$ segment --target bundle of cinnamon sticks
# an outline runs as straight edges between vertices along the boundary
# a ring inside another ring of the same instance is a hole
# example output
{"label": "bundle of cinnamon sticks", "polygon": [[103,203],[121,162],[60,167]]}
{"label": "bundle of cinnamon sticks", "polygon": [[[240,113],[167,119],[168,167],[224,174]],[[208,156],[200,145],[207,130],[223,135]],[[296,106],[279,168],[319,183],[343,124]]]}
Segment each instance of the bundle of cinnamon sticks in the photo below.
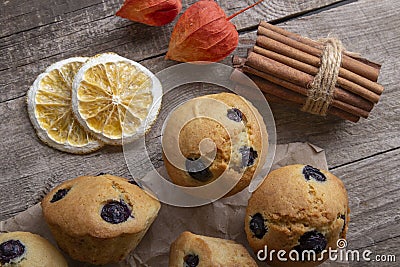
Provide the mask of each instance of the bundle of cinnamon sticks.
{"label": "bundle of cinnamon sticks", "polygon": [[[247,58],[233,57],[233,66],[247,74],[264,93],[268,100],[276,102],[289,102],[302,107],[306,102],[308,95],[308,89],[319,69],[321,62],[321,56],[324,44],[301,36],[265,22],[260,22],[256,44],[249,52]],[[384,88],[377,83],[381,66],[346,51],[342,55],[342,60],[335,88],[332,94],[333,98],[328,113],[353,122],[359,121],[360,117],[367,118],[374,106],[379,100]]]}

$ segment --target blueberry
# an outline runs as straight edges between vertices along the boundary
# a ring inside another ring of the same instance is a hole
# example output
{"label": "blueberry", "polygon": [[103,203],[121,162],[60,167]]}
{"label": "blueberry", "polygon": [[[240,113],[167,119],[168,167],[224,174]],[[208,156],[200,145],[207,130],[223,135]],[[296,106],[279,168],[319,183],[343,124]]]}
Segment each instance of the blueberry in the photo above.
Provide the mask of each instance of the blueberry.
{"label": "blueberry", "polygon": [[101,213],[101,217],[107,222],[113,224],[118,224],[127,221],[128,219],[131,215],[131,211],[128,206],[123,200],[119,201],[112,200],[103,206]]}
{"label": "blueberry", "polygon": [[[316,254],[320,253],[326,248],[327,244],[327,240],[324,235],[314,230],[312,231],[307,232],[300,237],[299,242],[300,244],[294,247],[294,251],[295,249],[299,254],[301,261],[308,260],[303,258],[303,251],[315,251]],[[309,254],[304,254],[307,255],[311,255]]]}
{"label": "blueberry", "polygon": [[0,244],[0,263],[3,264],[10,263],[11,260],[16,258],[24,254],[25,250],[25,246],[18,240],[10,240]]}
{"label": "blueberry", "polygon": [[258,156],[258,153],[251,147],[244,146],[240,148],[239,151],[242,155],[242,167],[249,167],[253,165],[255,161],[255,160]]}
{"label": "blueberry", "polygon": [[256,213],[252,218],[250,222],[250,229],[253,233],[256,238],[261,239],[262,239],[265,234],[267,233],[268,229],[264,222],[265,222],[264,218],[263,217],[260,213]]}
{"label": "blueberry", "polygon": [[197,255],[191,254],[189,254],[184,257],[184,267],[196,267],[199,263],[199,257]]}
{"label": "blueberry", "polygon": [[192,178],[202,182],[205,182],[211,179],[213,176],[208,166],[207,168],[204,163],[199,159],[193,158],[187,158],[185,165],[187,171]]}
{"label": "blueberry", "polygon": [[62,199],[66,196],[70,189],[59,189],[53,196],[53,197],[50,202],[53,203],[58,201]]}
{"label": "blueberry", "polygon": [[241,122],[243,119],[243,114],[240,110],[236,108],[232,108],[227,111],[227,117],[231,120],[235,121],[236,122]]}
{"label": "blueberry", "polygon": [[313,167],[309,165],[308,165],[304,167],[302,172],[306,180],[310,180],[312,178],[317,181],[322,182],[326,181],[326,177],[320,170]]}

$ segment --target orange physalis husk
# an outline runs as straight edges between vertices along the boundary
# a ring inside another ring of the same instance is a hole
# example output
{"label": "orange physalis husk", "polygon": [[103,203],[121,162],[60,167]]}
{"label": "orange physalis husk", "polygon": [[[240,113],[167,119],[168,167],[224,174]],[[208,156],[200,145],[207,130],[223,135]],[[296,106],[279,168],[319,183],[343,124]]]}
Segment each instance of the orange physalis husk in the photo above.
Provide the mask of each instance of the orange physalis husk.
{"label": "orange physalis husk", "polygon": [[124,4],[119,11],[117,11],[116,15],[127,19],[145,24],[152,26],[160,26],[164,25],[173,21],[182,9],[182,5],[181,0],[125,0]]}
{"label": "orange physalis husk", "polygon": [[179,19],[173,30],[166,59],[184,62],[204,61],[215,62],[222,60],[235,50],[238,44],[239,36],[235,26],[228,20],[259,3],[263,1],[262,0],[251,6],[227,18],[226,14],[217,3],[212,0],[200,0],[188,8]]}

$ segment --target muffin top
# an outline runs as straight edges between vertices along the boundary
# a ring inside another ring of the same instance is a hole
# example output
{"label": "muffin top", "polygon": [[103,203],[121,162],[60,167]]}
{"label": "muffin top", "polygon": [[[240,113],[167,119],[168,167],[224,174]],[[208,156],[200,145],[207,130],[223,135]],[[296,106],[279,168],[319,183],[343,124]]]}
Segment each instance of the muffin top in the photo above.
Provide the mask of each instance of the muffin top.
{"label": "muffin top", "polygon": [[[171,168],[167,168],[171,177],[174,182],[184,186],[200,186],[214,181],[228,168],[244,176],[246,181],[239,191],[249,184],[252,175],[255,171],[259,162],[264,160],[268,146],[268,138],[266,128],[261,115],[253,105],[242,97],[231,93],[221,93],[194,98],[175,109],[164,128],[163,145],[164,157],[173,165],[181,169],[180,171],[187,172],[183,177],[181,173],[175,175]],[[261,141],[265,140],[264,149]],[[195,169],[205,169],[201,172]],[[180,177],[178,180],[175,176]]]}
{"label": "muffin top", "polygon": [[[341,180],[328,171],[320,170],[308,165],[291,165],[272,171],[257,190],[251,195],[246,212],[246,233],[253,248],[262,249],[265,243],[273,248],[286,249],[293,249],[300,241],[300,235],[313,236],[317,239],[322,233],[333,246],[338,238],[345,238],[349,218],[348,199],[346,190]],[[285,234],[290,240],[283,241],[279,238],[273,238],[281,235],[277,233]]]}
{"label": "muffin top", "polygon": [[61,267],[66,267],[68,266],[66,261],[59,251],[45,239],[38,235],[27,232],[11,232],[0,234],[0,266],[4,266],[39,267],[37,266],[46,267],[50,267],[54,266]]}
{"label": "muffin top", "polygon": [[185,231],[171,245],[169,265],[170,267],[181,266],[192,266],[196,267],[217,266],[258,266],[247,250],[242,245],[230,240],[198,235]]}
{"label": "muffin top", "polygon": [[82,176],[65,182],[50,191],[42,201],[42,205],[44,216],[48,224],[53,226],[57,226],[71,235],[76,236],[80,236],[87,235],[100,238],[110,238],[118,236],[125,233],[130,234],[138,233],[147,227],[150,223],[149,219],[159,212],[160,206],[158,201],[136,185],[130,183],[127,179],[106,174],[98,176]]}

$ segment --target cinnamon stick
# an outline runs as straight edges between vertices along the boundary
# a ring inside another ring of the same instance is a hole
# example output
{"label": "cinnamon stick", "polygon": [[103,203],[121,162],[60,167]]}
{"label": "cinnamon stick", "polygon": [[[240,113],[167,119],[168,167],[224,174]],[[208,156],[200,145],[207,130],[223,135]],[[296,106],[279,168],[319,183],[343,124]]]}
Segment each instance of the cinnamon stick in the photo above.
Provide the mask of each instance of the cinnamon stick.
{"label": "cinnamon stick", "polygon": [[[262,21],[259,26],[258,32],[259,34],[268,36],[272,32],[276,33],[275,37],[279,39],[272,38],[278,41],[281,40],[287,40],[283,42],[304,52],[309,53],[315,56],[319,57],[321,54],[322,45],[315,41],[292,32],[287,31],[282,28],[272,25],[264,21]],[[380,65],[364,60],[360,59],[356,59],[344,53],[342,61],[342,67],[352,72],[368,79],[374,82],[376,82],[378,78],[380,69]]]}
{"label": "cinnamon stick", "polygon": [[[380,71],[380,65],[369,61],[342,50],[340,41],[329,39],[329,45],[309,39],[261,21],[258,30],[256,44],[248,53],[247,59],[233,58],[234,67],[249,74],[268,98],[281,101],[285,100],[298,105],[309,107],[310,98],[319,97],[314,105],[319,107],[323,105],[322,101],[327,101],[329,105],[328,114],[332,114],[350,121],[356,122],[362,117],[367,118],[374,106],[379,100],[384,88],[376,82]],[[326,108],[324,112],[312,111],[321,115],[326,114]],[[310,87],[315,83],[323,88]]]}
{"label": "cinnamon stick", "polygon": [[[304,96],[304,92],[305,88],[297,87],[297,90],[303,93],[299,93],[287,86],[287,84],[280,85],[256,75],[250,74],[248,73],[251,79],[258,87],[263,93],[267,100],[280,103],[293,103],[300,107],[304,105],[306,97]],[[232,60],[233,65],[235,68],[231,75],[231,80],[232,80],[245,87],[253,87],[253,84],[247,80],[243,80],[242,75],[238,72],[242,72],[251,67],[246,66],[247,59],[234,56]],[[343,119],[348,120],[354,122],[358,122],[361,116],[354,115],[338,108],[333,106],[328,110],[328,114],[334,115]],[[241,87],[238,88],[242,89]]]}
{"label": "cinnamon stick", "polygon": [[[257,46],[278,53],[276,54],[284,55],[295,60],[305,63],[301,66],[305,71],[307,68],[308,72],[315,72],[315,74],[309,73],[315,75],[318,70],[319,65],[320,61],[319,57],[312,55],[306,53],[302,51],[268,37],[261,35],[257,37]],[[350,80],[343,78],[343,73],[347,73],[349,72],[340,67],[337,83],[339,85],[343,88],[364,98],[374,103],[377,103],[383,90],[382,86],[367,79],[354,74],[354,75],[345,76],[353,80]],[[310,67],[314,67],[316,69],[311,69],[304,66],[308,64]],[[364,85],[365,86],[361,86],[360,83]],[[260,52],[260,49],[257,50]]]}
{"label": "cinnamon stick", "polygon": [[[282,90],[282,87],[286,89],[285,92],[288,89],[293,92],[298,94],[298,99],[301,99],[301,103],[298,101],[295,102],[299,104],[305,104],[307,99],[307,89],[296,85],[290,82],[283,80],[259,71],[255,69],[248,66],[244,66],[243,71],[265,79],[266,80],[272,83],[280,86],[279,89]],[[357,117],[361,117],[368,118],[369,112],[353,106],[352,105],[334,98],[331,104],[332,106],[345,112],[353,115]],[[269,93],[280,96],[279,92],[271,91],[277,89],[271,87]],[[262,89],[259,84],[262,83],[259,81],[258,85],[262,91]]]}
{"label": "cinnamon stick", "polygon": [[[255,46],[253,50],[256,53],[277,61],[281,63],[311,75],[316,75],[318,72],[318,68],[315,67],[294,59],[290,57],[282,55],[266,49],[256,46]],[[369,112],[374,106],[372,102],[364,100],[364,99],[357,96],[337,86],[334,92],[334,98],[343,102],[354,105],[354,106]]]}
{"label": "cinnamon stick", "polygon": [[[285,86],[283,82],[284,81],[294,84],[303,89],[303,94],[307,96],[307,91],[308,85],[313,81],[313,76],[307,74],[285,65],[281,63],[265,57],[254,52],[250,52],[245,65],[259,71],[257,73],[253,73],[269,80],[273,79],[275,77],[274,81],[275,83],[279,82],[281,85]],[[353,107],[352,110],[352,114],[364,117],[368,117],[368,111],[363,110],[359,108]],[[249,71],[251,69],[246,68],[245,71]],[[335,104],[339,103],[336,99]],[[264,76],[263,73],[269,74]],[[295,87],[290,88],[295,90]]]}
{"label": "cinnamon stick", "polygon": [[[302,95],[287,89],[286,88],[260,78],[254,75],[250,75],[251,78],[260,89],[268,100],[273,102],[282,103],[288,103],[288,101],[295,103],[299,107],[304,104],[304,97]],[[336,116],[340,118],[354,122],[359,122],[360,117],[356,116],[344,111],[334,107],[331,107],[328,112],[328,114]]]}

